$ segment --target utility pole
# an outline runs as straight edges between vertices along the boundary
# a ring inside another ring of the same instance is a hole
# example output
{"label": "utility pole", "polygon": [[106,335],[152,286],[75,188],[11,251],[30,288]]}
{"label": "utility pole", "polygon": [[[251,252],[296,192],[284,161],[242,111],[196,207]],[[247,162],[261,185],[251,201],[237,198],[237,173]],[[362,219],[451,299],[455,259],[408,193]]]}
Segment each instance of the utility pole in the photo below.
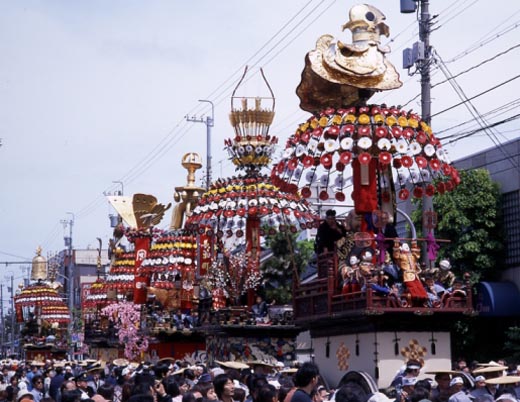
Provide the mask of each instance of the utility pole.
{"label": "utility pole", "polygon": [[192,122],[203,123],[206,125],[207,133],[207,142],[206,149],[207,153],[206,180],[206,189],[210,190],[209,189],[211,185],[211,129],[214,125],[214,105],[212,101],[206,100],[199,100],[199,102],[205,102],[211,104],[211,117],[206,116],[206,118],[202,117],[198,118],[194,116],[190,117],[185,115],[185,117],[188,122]]}
{"label": "utility pole", "polygon": [[[430,70],[432,59],[432,53],[430,43],[430,36],[432,19],[429,13],[429,0],[401,0],[401,13],[408,13],[416,11],[416,2],[420,7],[419,32],[419,41],[414,43],[412,49],[408,48],[403,51],[403,68],[410,68],[415,64],[421,76],[421,119],[431,127],[431,81]],[[433,235],[433,228],[430,227],[426,216],[426,212],[433,212],[433,206],[432,197],[423,194],[422,201],[422,213],[423,217],[422,224],[422,234],[424,238],[430,231]],[[423,262],[428,269],[430,266],[427,250],[427,244],[423,242],[422,252]]]}
{"label": "utility pole", "polygon": [[420,3],[419,38],[423,45],[424,57],[417,61],[418,66],[421,76],[421,118],[429,125],[431,125],[431,83],[430,78],[431,50],[429,36],[430,38],[430,26],[431,24],[429,10],[429,0],[421,0]]}
{"label": "utility pole", "polygon": [[431,18],[429,12],[429,0],[401,0],[401,13],[412,13],[416,11],[417,3],[420,7],[419,32],[419,41],[415,42],[412,47],[403,50],[403,68],[408,69],[415,65],[421,76],[421,116],[423,121],[430,125],[431,123],[431,90],[430,69],[432,58],[432,53],[430,43],[430,36],[432,21],[435,16]]}
{"label": "utility pole", "polygon": [[13,354],[15,351],[15,319],[14,298],[14,276],[11,272],[11,282],[10,280],[11,286],[10,288],[11,292],[11,299],[10,297],[11,305],[11,349]]}
{"label": "utility pole", "polygon": [[2,326],[1,335],[1,356],[4,357],[5,339],[5,324],[4,315],[3,294],[3,284],[0,284],[0,302],[1,322],[1,328]]}
{"label": "utility pole", "polygon": [[74,348],[73,344],[72,339],[74,324],[74,316],[73,312],[74,304],[74,288],[73,257],[73,246],[72,237],[74,221],[75,216],[71,211],[66,213],[71,215],[71,219],[67,221],[66,219],[61,221],[64,226],[69,228],[69,237],[65,236],[64,239],[65,245],[68,249],[68,257],[67,274],[65,275],[67,280],[67,284],[68,306],[70,314],[70,319],[68,329],[70,340],[70,359],[73,360],[74,358]]}

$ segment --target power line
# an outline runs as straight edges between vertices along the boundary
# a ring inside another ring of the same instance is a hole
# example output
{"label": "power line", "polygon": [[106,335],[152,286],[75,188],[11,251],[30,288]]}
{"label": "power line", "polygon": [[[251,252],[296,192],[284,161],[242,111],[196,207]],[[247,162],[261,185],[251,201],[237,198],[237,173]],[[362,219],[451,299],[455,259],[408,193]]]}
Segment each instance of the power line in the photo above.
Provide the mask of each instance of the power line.
{"label": "power line", "polygon": [[459,96],[464,101],[464,105],[468,110],[475,118],[479,125],[484,129],[488,136],[491,140],[497,147],[509,160],[512,165],[516,168],[518,167],[516,162],[510,157],[508,152],[503,146],[493,131],[485,128],[486,124],[487,123],[485,119],[478,111],[471,101],[466,95],[461,87],[458,83],[456,79],[453,78],[451,73],[447,67],[438,53],[435,53],[440,63],[439,68],[440,66],[441,70],[449,79],[450,84]]}
{"label": "power line", "polygon": [[[517,108],[517,106],[520,102],[520,97],[514,100],[501,105],[500,106],[485,113],[484,116],[499,115],[506,113],[511,110]],[[436,132],[436,136],[440,139],[442,138],[439,135],[446,132],[463,126],[471,123],[475,123],[475,119],[470,119],[463,122]]]}
{"label": "power line", "polygon": [[[505,50],[496,54],[493,56],[480,62],[480,63],[460,72],[453,76],[453,78],[456,78],[488,63],[495,60],[500,57],[520,47],[520,44],[517,44]],[[404,108],[416,99],[422,95],[419,93],[400,106]],[[432,89],[449,81],[447,77],[446,79],[432,85],[431,87]]]}
{"label": "power line", "polygon": [[[440,111],[432,115],[431,117],[434,117],[453,109],[457,107],[465,104],[472,100],[477,98],[509,83],[519,78],[520,78],[520,74],[509,79],[486,90],[475,95],[460,102]],[[452,80],[450,77],[448,80],[450,83]]]}
{"label": "power line", "polygon": [[[171,147],[167,147],[161,143],[164,142],[169,144],[177,138],[171,138],[171,134],[175,131],[179,131],[179,123],[185,123],[184,117],[168,134],[165,138],[136,165],[124,176],[119,179],[125,182],[131,182],[153,164],[154,160],[165,154]],[[218,86],[207,96],[204,98],[211,99],[214,94],[228,82],[232,80],[243,68],[249,62],[271,43],[289,24],[294,22],[295,18],[301,14],[312,2],[314,0],[310,0],[293,16],[267,41],[251,56],[247,59],[245,63],[225,80],[223,83]],[[303,17],[300,22],[304,21],[308,17],[312,14],[317,7],[322,4],[325,0],[321,0],[319,4]],[[263,56],[259,60],[255,62],[255,65],[273,50],[285,37],[279,41]],[[228,86],[223,90],[225,91],[229,90],[230,86]],[[170,140],[165,141],[169,136]],[[192,110],[186,114],[191,114]],[[216,102],[214,103],[218,104],[221,102]],[[229,85],[234,85],[234,82]],[[290,32],[291,32],[295,29],[293,28]],[[180,137],[182,138],[186,133]],[[82,213],[81,210],[78,214]]]}
{"label": "power line", "polygon": [[[162,140],[137,164],[119,179],[126,183],[130,183],[138,177],[164,155],[174,145],[187,134],[187,131],[182,132],[179,127],[180,123],[185,123],[184,117],[174,128],[170,130],[167,136]],[[221,88],[235,76],[237,72],[240,72],[244,65],[253,60],[264,49],[292,23],[296,22],[292,29],[279,40],[252,65],[257,65],[284,41],[298,26],[303,25],[304,29],[300,31],[300,33],[281,49],[283,50],[288,46],[293,43],[297,36],[310,26],[302,23],[314,14],[316,9],[326,1],[322,0],[299,20],[295,22],[295,17],[299,16],[312,2],[312,0],[307,3],[291,18],[258,50],[233,74],[214,90],[205,98],[209,99]],[[86,217],[101,205],[105,197],[99,196],[84,208],[77,212],[78,219]],[[221,100],[215,100],[214,104],[218,105],[223,101],[228,94],[227,92],[235,83],[231,83],[216,95],[216,97],[221,96]],[[270,62],[282,52],[278,51],[266,64]],[[331,6],[337,0],[333,0],[321,14]],[[252,78],[257,73],[253,73],[246,81]],[[107,191],[115,186],[111,186],[105,190]],[[183,133],[177,138],[177,133]],[[188,114],[192,113],[191,110]]]}
{"label": "power line", "polygon": [[31,260],[30,258],[22,256],[17,255],[3,251],[0,250],[0,254],[15,258],[20,259],[25,261],[27,260]]}
{"label": "power line", "polygon": [[[449,60],[444,63],[450,63],[460,59],[481,48],[506,34],[511,31],[519,27],[520,26],[520,22],[516,22],[509,26],[502,31],[495,35],[471,46],[469,48],[455,56]],[[503,24],[504,23],[500,23],[497,27]],[[514,15],[518,14],[519,10]],[[484,38],[487,36],[485,34]],[[510,19],[511,17],[507,18]]]}
{"label": "power line", "polygon": [[[303,23],[312,16],[316,19],[315,14],[316,9],[326,1],[322,0],[320,2],[298,21],[294,25],[294,26],[265,53],[250,66],[255,67],[281,44],[289,35],[295,31],[298,26],[303,26],[303,29],[299,31],[297,35],[281,48],[276,54],[263,64],[263,67],[267,65],[291,44],[292,44],[299,35],[311,26]],[[217,105],[221,104],[229,95],[229,90],[234,87],[235,83],[231,83],[216,95],[215,96],[213,102]],[[246,77],[242,84],[244,84],[250,81],[259,72],[256,71]],[[333,0],[320,14],[321,15],[337,0]]]}
{"label": "power line", "polygon": [[[293,22],[294,22],[295,18],[299,15],[311,4],[313,0],[310,0],[294,15],[290,18],[282,26],[273,36],[269,39],[252,55],[232,74],[222,83],[209,94],[204,98],[208,99],[212,98],[215,93],[223,86],[230,81],[232,81],[236,75],[241,73],[246,65],[266,47],[288,26]],[[320,4],[322,3],[326,0],[322,0]]]}
{"label": "power line", "polygon": [[[480,0],[475,0],[470,4],[466,6],[466,7],[459,11],[453,12],[453,15],[449,18],[442,22],[444,23],[440,25],[435,29],[439,29],[455,18],[460,17],[463,12],[467,10],[479,1]],[[462,6],[467,0],[466,0],[462,2],[455,2],[452,4],[457,4],[457,6]]]}
{"label": "power line", "polygon": [[482,131],[502,125],[518,119],[520,118],[520,114],[516,114],[506,119],[493,123],[487,125],[487,126],[478,128],[468,132],[452,134],[452,135],[444,137],[443,138],[439,137],[440,140],[445,140],[450,138],[454,138],[444,144],[447,145],[458,141],[461,139],[467,138],[473,135]]}
{"label": "power line", "polygon": [[[498,53],[491,57],[482,61],[482,62],[471,67],[458,73],[451,78],[456,78],[473,70],[489,62],[493,61],[502,56],[520,47],[520,43],[515,45],[514,45],[503,51]],[[448,82],[448,78],[444,80],[439,82],[433,85],[432,84],[432,88],[445,83]]]}

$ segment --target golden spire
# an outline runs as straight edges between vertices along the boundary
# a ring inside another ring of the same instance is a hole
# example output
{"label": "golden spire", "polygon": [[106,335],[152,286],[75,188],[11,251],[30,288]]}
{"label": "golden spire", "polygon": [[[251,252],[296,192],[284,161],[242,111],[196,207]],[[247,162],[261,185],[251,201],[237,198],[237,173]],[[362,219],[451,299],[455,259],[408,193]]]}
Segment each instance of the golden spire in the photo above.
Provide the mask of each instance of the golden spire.
{"label": "golden spire", "polygon": [[36,250],[36,256],[32,259],[31,279],[32,281],[45,280],[47,279],[47,260],[41,255],[42,249],[39,245]]}
{"label": "golden spire", "polygon": [[174,199],[177,203],[173,209],[172,218],[170,226],[170,230],[179,229],[183,227],[184,218],[190,216],[200,197],[205,191],[205,189],[195,185],[195,172],[202,167],[202,161],[200,155],[193,152],[191,152],[184,155],[182,159],[182,165],[188,172],[187,179],[187,183],[185,186],[175,187]]}
{"label": "golden spire", "polygon": [[[271,96],[267,97],[237,97],[236,93],[242,82],[248,70],[247,65],[244,72],[231,97],[231,111],[229,117],[235,132],[235,137],[231,140],[225,140],[225,144],[234,164],[247,170],[260,168],[266,166],[270,163],[272,154],[274,150],[274,145],[278,142],[277,138],[269,135],[269,130],[274,117],[275,100],[274,95],[265,77],[262,68],[260,71],[263,79],[269,91]],[[271,103],[270,107],[266,107],[261,104],[265,100]],[[240,107],[234,105],[237,100],[240,100]],[[253,100],[252,105],[248,105],[250,100]]]}

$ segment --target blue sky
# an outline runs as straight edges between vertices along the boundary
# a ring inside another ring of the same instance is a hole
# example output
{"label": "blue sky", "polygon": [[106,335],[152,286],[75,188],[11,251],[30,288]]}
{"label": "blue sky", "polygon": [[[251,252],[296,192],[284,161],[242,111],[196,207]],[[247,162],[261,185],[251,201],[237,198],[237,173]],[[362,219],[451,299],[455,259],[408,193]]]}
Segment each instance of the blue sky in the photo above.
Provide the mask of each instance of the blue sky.
{"label": "blue sky", "polygon": [[[262,66],[276,97],[277,113],[270,133],[280,138],[280,145],[309,114],[299,110],[295,89],[299,82],[305,54],[313,49],[318,36],[328,33],[349,42],[349,34],[340,30],[354,2],[327,0],[141,1],[5,1],[0,2],[0,137],[3,141],[0,150],[0,261],[19,261],[32,258],[37,245],[42,245],[45,253],[63,249],[63,221],[75,213],[74,247],[96,247],[98,236],[106,243],[111,234],[108,217],[112,211],[102,194],[120,189],[113,181],[123,181],[125,195],[141,192],[153,194],[163,203],[173,202],[174,187],[185,184],[186,172],[180,165],[181,156],[191,151],[206,155],[206,127],[202,124],[185,122],[184,115],[202,116],[210,110],[199,98],[215,102],[215,124],[212,137],[213,175],[231,176],[235,171],[223,151],[223,140],[234,136],[228,118],[230,96],[247,62],[255,73]],[[499,1],[500,7],[492,7],[484,0],[438,0],[430,2],[430,14],[438,14],[430,42],[445,62],[463,53],[462,57],[446,64],[455,75],[518,44],[518,30],[508,27],[520,20],[520,5],[511,0]],[[420,92],[419,75],[410,76],[401,67],[401,52],[419,38],[415,14],[399,14],[399,0],[370,1],[386,15],[392,40],[382,39],[393,49],[388,58],[396,65],[404,83],[401,89],[373,96],[370,103],[404,104]],[[517,75],[518,49],[514,50],[456,78],[468,97],[474,96]],[[515,80],[474,100],[475,107],[483,114],[516,100],[520,80]],[[446,146],[453,159],[494,145],[482,133]],[[461,101],[447,82],[432,88],[433,115]],[[472,118],[463,105],[433,118],[432,125],[435,133]],[[266,94],[258,75],[253,75],[241,88],[242,94],[250,96]],[[498,126],[496,135],[502,142],[516,137],[517,122]],[[516,114],[515,109],[489,116],[491,122]],[[445,79],[440,71],[432,71],[433,85]],[[9,266],[5,271],[21,276],[20,266]],[[421,112],[418,98],[405,107]],[[487,43],[486,38],[495,35],[499,38]],[[162,227],[170,221],[168,212]]]}

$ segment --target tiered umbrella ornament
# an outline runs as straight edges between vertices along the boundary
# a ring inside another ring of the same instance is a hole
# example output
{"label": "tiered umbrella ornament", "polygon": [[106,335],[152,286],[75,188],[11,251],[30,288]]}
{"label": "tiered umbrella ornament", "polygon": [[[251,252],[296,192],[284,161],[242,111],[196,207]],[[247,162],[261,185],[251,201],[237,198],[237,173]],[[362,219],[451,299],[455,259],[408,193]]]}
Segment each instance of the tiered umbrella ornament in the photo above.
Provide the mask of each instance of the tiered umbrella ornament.
{"label": "tiered umbrella ornament", "polygon": [[[254,102],[254,109],[249,108],[248,103],[249,98],[245,97],[240,97],[241,107],[235,105],[237,98],[236,94],[248,71],[247,65],[244,72],[231,97],[231,107],[230,120],[235,132],[235,138],[225,140],[225,145],[231,160],[236,165],[237,169],[253,175],[271,162],[271,159],[278,141],[277,137],[269,135],[269,130],[275,114],[275,100],[274,95],[267,80],[261,68],[260,71],[263,79],[271,95],[269,98],[257,97],[253,98]],[[262,108],[262,100],[271,100],[271,108]]]}
{"label": "tiered umbrella ornament", "polygon": [[[246,243],[248,250],[257,250],[259,246],[259,236],[265,235],[265,229],[272,233],[276,231],[288,231],[295,232],[313,226],[316,217],[307,202],[295,192],[282,191],[276,186],[272,184],[268,176],[260,173],[261,169],[269,165],[278,139],[268,133],[274,116],[275,98],[262,70],[259,70],[272,96],[264,98],[254,97],[254,108],[250,109],[248,103],[249,98],[243,96],[239,108],[234,104],[237,99],[235,95],[247,72],[247,67],[231,98],[231,107],[230,120],[235,132],[235,137],[224,141],[232,161],[243,174],[229,178],[221,178],[214,182],[208,192],[204,193],[187,221],[187,228],[196,230],[200,233],[209,232],[225,242],[230,239],[235,240],[235,245]],[[261,108],[264,100],[272,101],[271,108]]]}
{"label": "tiered umbrella ornament", "polygon": [[109,274],[107,275],[106,282],[107,291],[114,290],[119,294],[130,293],[134,286],[135,268],[135,252],[133,251],[126,252],[123,248],[116,248],[114,255],[114,258],[110,267]]}
{"label": "tiered umbrella ornament", "polygon": [[[191,308],[193,297],[197,251],[196,236],[187,234],[187,230],[182,229],[166,232],[164,232],[160,235],[152,242],[147,258],[142,262],[141,267],[142,272],[151,277],[149,291],[156,296],[157,300],[167,308]],[[164,299],[164,295],[168,296]]]}
{"label": "tiered umbrella ornament", "polygon": [[147,257],[143,262],[141,266],[142,271],[145,272],[151,276],[151,285],[158,288],[171,289],[175,287],[175,279],[179,280],[183,278],[181,285],[190,291],[193,287],[193,280],[192,275],[195,265],[197,248],[195,236],[186,234],[182,229],[177,231],[165,232],[156,238],[150,247],[150,251]]}
{"label": "tiered umbrella ornament", "polygon": [[460,183],[458,172],[450,163],[448,155],[428,125],[416,113],[382,105],[367,105],[366,100],[377,91],[397,88],[402,85],[394,68],[384,56],[390,50],[380,47],[380,34],[389,35],[388,27],[382,21],[386,18],[380,11],[370,5],[356,5],[349,12],[350,21],[342,27],[352,30],[353,44],[345,44],[329,35],[322,36],[317,42],[316,48],[307,55],[305,68],[297,92],[303,109],[312,112],[313,116],[299,126],[293,136],[288,139],[283,156],[271,172],[272,183],[284,191],[294,193],[299,192],[306,199],[312,195],[311,187],[318,186],[318,196],[323,201],[333,198],[342,203],[350,196],[358,214],[370,214],[376,211],[386,212],[393,217],[395,213],[396,196],[403,201],[410,197],[431,196],[449,191]]}
{"label": "tiered umbrella ornament", "polygon": [[[209,191],[203,194],[186,223],[186,228],[198,233],[216,237],[223,253],[227,256],[227,261],[214,261],[206,275],[216,280],[224,278],[231,272],[240,272],[250,278],[258,278],[261,236],[279,231],[297,232],[315,225],[316,217],[306,201],[295,192],[284,191],[272,184],[268,175],[262,174],[261,170],[269,165],[278,139],[268,133],[274,117],[275,98],[262,70],[259,71],[271,95],[266,97],[238,97],[236,94],[248,70],[246,66],[243,75],[232,94],[230,120],[235,132],[234,138],[225,140],[226,149],[239,174],[229,178],[220,178],[213,183]],[[257,279],[249,281],[243,280],[228,293],[231,298],[259,285]],[[245,245],[238,262],[234,257],[238,247]],[[232,288],[236,278],[231,278],[224,287]],[[262,105],[270,102],[268,108]],[[214,290],[224,290],[217,286]],[[214,298],[220,295],[214,294]]]}
{"label": "tiered umbrella ornament", "polygon": [[28,319],[29,314],[34,314],[35,317],[44,318],[42,315],[44,311],[47,317],[60,317],[60,319],[50,320],[52,322],[68,322],[70,318],[70,313],[61,296],[59,295],[57,290],[51,287],[47,283],[42,282],[31,284],[21,289],[20,293],[14,296],[14,301],[17,313],[17,317],[18,323]]}
{"label": "tiered umbrella ornament", "polygon": [[255,219],[261,222],[258,232],[259,235],[273,234],[277,231],[289,231],[293,233],[314,226],[315,216],[309,205],[296,194],[282,191],[276,186],[269,183],[270,179],[267,175],[256,174],[252,176],[241,176],[217,180],[209,191],[203,195],[188,222],[188,226],[201,232],[207,230],[224,240],[228,238],[247,239],[246,228],[248,220]]}
{"label": "tiered umbrella ornament", "polygon": [[70,320],[70,311],[59,294],[56,287],[47,282],[47,261],[41,254],[42,248],[38,247],[36,254],[32,261],[31,280],[36,281],[24,287],[22,287],[20,293],[14,296],[14,301],[16,312],[17,322],[23,322],[28,320],[32,317],[44,320],[51,324],[67,324]]}
{"label": "tiered umbrella ornament", "polygon": [[[111,286],[109,286],[104,278],[97,278],[96,281],[91,284],[88,293],[85,297],[85,299],[82,304],[82,309],[85,316],[92,313],[96,313],[109,304],[117,302],[116,298],[109,298],[109,290],[117,288],[115,281],[112,281]],[[116,294],[114,291],[114,295]]]}
{"label": "tiered umbrella ornament", "polygon": [[[321,188],[319,198],[323,201],[333,198],[340,202],[351,196],[358,212],[369,212],[379,209],[393,213],[395,201],[393,188],[395,179],[399,199],[406,200],[411,195],[420,198],[424,195],[431,196],[452,190],[460,182],[457,170],[451,165],[447,154],[429,126],[415,114],[392,108],[377,106],[362,106],[336,109],[330,108],[312,117],[299,126],[295,134],[288,140],[283,158],[272,171],[272,183],[285,191],[294,191],[295,181],[303,197],[311,197],[311,186],[318,182]],[[352,194],[346,192],[352,183],[354,188]],[[413,188],[410,193],[407,183]],[[352,175],[353,183],[349,182]]]}

